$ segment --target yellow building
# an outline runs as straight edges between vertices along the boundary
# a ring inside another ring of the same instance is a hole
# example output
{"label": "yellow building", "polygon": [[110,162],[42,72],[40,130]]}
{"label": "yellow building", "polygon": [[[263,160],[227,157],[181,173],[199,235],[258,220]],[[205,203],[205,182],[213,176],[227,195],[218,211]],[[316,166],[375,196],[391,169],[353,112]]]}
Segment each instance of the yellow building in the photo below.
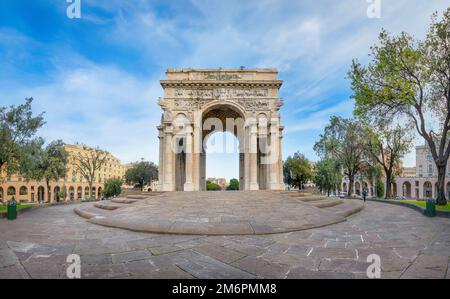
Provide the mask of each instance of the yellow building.
{"label": "yellow building", "polygon": [[[45,181],[28,181],[17,175],[13,175],[7,178],[3,171],[0,175],[0,202],[5,202],[9,200],[14,196],[17,201],[24,202],[35,202],[42,201],[47,202],[50,195],[50,202],[61,201],[67,201],[83,199],[89,196],[89,189],[87,181],[76,168],[73,157],[78,153],[85,151],[84,145],[77,144],[73,145],[65,145],[65,148],[68,153],[68,160],[66,177],[61,179],[57,182],[51,181],[49,191]],[[96,199],[100,199],[104,186],[105,179],[116,178],[123,178],[126,170],[125,166],[121,164],[119,159],[108,153],[107,163],[95,174],[95,181],[92,192]],[[60,198],[59,193],[66,189],[66,198]]]}

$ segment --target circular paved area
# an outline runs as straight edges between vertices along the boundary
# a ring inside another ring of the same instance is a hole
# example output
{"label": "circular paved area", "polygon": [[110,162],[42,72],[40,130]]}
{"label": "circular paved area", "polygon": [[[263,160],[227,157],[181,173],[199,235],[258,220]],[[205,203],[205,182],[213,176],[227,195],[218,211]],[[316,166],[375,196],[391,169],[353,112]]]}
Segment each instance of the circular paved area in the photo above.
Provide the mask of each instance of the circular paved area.
{"label": "circular paved area", "polygon": [[73,213],[73,206],[58,206],[39,209],[20,215],[17,221],[0,220],[0,278],[66,278],[67,258],[69,254],[81,255],[81,278],[218,278],[366,278],[367,258],[369,254],[378,254],[381,259],[381,278],[450,278],[449,264],[450,248],[450,219],[436,218],[429,219],[412,209],[367,201],[364,209],[344,222],[326,227],[280,234],[241,236],[204,236],[156,234],[142,233],[94,225]]}
{"label": "circular paved area", "polygon": [[[334,209],[319,208],[301,201],[297,198],[278,192],[262,191],[249,192],[171,192],[130,203],[92,203],[76,210],[78,214],[88,218],[91,223],[112,227],[129,229],[133,231],[159,233],[183,234],[236,235],[268,234],[303,230],[338,223],[346,220],[346,209],[353,209],[347,205],[338,206]],[[362,207],[361,203],[354,201],[353,206]],[[103,211],[97,207],[102,207]]]}

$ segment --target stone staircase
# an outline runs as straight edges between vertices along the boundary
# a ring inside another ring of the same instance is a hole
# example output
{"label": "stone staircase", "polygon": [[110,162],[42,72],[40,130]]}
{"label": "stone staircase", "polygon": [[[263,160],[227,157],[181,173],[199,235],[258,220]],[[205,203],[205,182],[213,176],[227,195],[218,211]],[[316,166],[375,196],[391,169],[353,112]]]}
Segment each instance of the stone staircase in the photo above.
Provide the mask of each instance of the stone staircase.
{"label": "stone staircase", "polygon": [[334,214],[344,217],[348,217],[362,210],[364,207],[363,203],[359,200],[355,199],[341,199],[336,197],[332,198],[328,197],[318,194],[314,194],[310,192],[294,191],[281,191],[282,194],[289,196],[308,205],[323,209]]}
{"label": "stone staircase", "polygon": [[109,212],[122,208],[128,208],[131,204],[157,196],[163,195],[163,192],[144,192],[139,194],[135,193],[125,195],[122,192],[121,197],[114,198],[110,200],[102,201],[80,205],[80,206],[74,209],[74,212],[80,216],[87,219],[95,218],[100,219],[109,214]]}

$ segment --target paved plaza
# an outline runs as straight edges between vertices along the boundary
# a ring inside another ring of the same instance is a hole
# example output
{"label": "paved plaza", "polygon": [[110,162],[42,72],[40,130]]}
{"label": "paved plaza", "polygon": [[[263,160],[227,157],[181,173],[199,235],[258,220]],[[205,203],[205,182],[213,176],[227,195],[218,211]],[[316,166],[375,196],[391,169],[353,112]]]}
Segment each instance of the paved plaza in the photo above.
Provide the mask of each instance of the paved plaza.
{"label": "paved plaza", "polygon": [[114,199],[110,202],[100,202],[85,204],[76,208],[75,212],[93,223],[111,227],[122,228],[140,232],[207,235],[256,235],[295,231],[324,226],[345,221],[346,217],[361,210],[362,202],[349,200],[345,202],[337,198],[329,199],[323,196],[310,194],[310,196],[297,192],[256,191],[234,192],[189,192],[147,193],[147,195],[131,195]]}
{"label": "paved plaza", "polygon": [[377,253],[381,258],[382,278],[450,278],[449,268],[450,244],[450,219],[438,218],[427,218],[415,211],[408,208],[367,201],[364,209],[343,222],[319,228],[278,234],[229,236],[158,234],[138,232],[96,225],[75,214],[73,205],[58,206],[39,209],[21,215],[17,221],[0,220],[0,278],[66,278],[67,256],[73,253],[80,255],[82,278],[285,278],[366,278],[367,256]]}

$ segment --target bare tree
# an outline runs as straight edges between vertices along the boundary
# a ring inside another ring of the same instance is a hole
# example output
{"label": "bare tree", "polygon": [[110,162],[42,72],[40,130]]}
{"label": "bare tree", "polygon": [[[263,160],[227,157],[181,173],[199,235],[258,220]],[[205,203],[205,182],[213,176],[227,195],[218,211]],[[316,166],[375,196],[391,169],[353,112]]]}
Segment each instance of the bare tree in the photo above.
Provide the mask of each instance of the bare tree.
{"label": "bare tree", "polygon": [[94,199],[92,195],[93,185],[95,181],[95,176],[98,171],[105,165],[108,159],[108,152],[105,151],[98,148],[92,148],[83,146],[83,151],[78,152],[73,156],[73,160],[76,170],[87,180],[89,185],[90,199]]}

